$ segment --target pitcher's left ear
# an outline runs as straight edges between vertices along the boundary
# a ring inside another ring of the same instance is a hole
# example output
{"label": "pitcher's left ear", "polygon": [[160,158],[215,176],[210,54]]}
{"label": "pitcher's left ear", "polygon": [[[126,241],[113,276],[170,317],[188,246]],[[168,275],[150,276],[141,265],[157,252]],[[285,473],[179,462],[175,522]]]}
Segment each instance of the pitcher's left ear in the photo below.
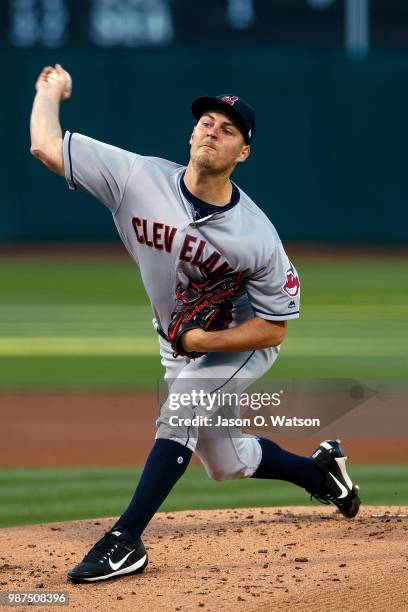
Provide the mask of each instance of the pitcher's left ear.
{"label": "pitcher's left ear", "polygon": [[243,162],[247,160],[250,154],[251,150],[251,149],[250,145],[245,145],[242,149],[238,161],[237,159],[238,164],[239,162]]}

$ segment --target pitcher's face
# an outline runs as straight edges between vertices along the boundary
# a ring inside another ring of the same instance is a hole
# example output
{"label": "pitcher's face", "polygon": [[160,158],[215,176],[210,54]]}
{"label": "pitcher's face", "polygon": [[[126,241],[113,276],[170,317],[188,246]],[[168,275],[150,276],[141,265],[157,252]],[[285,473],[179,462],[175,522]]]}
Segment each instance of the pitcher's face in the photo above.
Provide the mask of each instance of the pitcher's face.
{"label": "pitcher's face", "polygon": [[218,111],[209,111],[202,115],[194,129],[190,141],[191,148],[190,153],[191,159],[196,166],[216,171],[225,171],[229,169],[233,170],[236,164],[245,161],[249,155],[250,151],[250,146],[245,143],[242,133],[236,123],[227,115]]}

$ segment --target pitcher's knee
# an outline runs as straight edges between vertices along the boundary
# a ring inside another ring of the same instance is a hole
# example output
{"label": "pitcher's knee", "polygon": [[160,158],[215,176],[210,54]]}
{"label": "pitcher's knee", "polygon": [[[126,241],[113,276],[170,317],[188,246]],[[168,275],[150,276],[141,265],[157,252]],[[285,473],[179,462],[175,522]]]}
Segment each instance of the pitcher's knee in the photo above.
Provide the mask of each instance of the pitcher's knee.
{"label": "pitcher's knee", "polygon": [[227,480],[236,479],[241,479],[246,477],[247,468],[242,466],[210,466],[206,465],[205,467],[208,475],[211,479],[220,482]]}

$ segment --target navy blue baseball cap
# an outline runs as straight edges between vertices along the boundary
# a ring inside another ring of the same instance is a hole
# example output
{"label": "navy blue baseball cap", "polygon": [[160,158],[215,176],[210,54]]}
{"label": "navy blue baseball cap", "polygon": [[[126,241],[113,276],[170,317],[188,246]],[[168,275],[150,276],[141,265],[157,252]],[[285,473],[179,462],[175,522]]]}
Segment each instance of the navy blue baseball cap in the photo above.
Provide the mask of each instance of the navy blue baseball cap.
{"label": "navy blue baseball cap", "polygon": [[195,118],[199,120],[204,113],[211,110],[219,110],[224,112],[233,118],[239,127],[247,144],[251,143],[256,130],[255,117],[255,111],[244,99],[232,94],[224,94],[214,97],[208,96],[200,97],[194,100],[192,104],[192,111]]}

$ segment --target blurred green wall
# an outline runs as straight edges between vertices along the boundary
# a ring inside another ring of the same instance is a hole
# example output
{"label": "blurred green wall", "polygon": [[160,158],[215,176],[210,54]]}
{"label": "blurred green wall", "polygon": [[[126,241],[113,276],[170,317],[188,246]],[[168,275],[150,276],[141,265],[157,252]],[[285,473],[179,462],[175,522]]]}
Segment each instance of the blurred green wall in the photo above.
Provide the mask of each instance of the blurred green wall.
{"label": "blurred green wall", "polygon": [[36,77],[43,65],[59,61],[72,73],[74,80],[74,98],[63,106],[62,127],[144,154],[154,155],[185,163],[188,157],[188,139],[193,123],[189,102],[198,95],[237,92],[252,103],[257,110],[258,128],[251,158],[235,175],[237,182],[271,217],[283,239],[338,242],[401,243],[406,242],[408,221],[406,167],[408,88],[407,82],[408,54],[372,53],[365,61],[353,62],[336,52],[291,51],[267,48],[249,49],[240,48],[213,49],[124,50],[1,50],[0,66],[3,77],[0,122],[3,145],[0,150],[1,206],[0,240],[104,240],[114,238],[115,232],[109,213],[85,194],[69,192],[63,180],[48,171],[29,154],[29,119]]}

